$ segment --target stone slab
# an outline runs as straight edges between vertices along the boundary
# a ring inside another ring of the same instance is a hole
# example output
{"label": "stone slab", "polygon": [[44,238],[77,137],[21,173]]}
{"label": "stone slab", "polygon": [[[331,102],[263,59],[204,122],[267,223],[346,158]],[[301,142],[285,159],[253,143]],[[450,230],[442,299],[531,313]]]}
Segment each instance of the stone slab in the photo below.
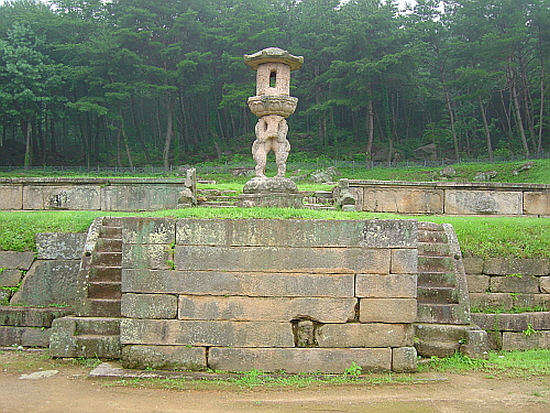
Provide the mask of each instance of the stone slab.
{"label": "stone slab", "polygon": [[121,298],[121,315],[125,317],[134,318],[161,319],[174,319],[177,317],[178,307],[178,299],[176,295],[158,294],[123,294]]}
{"label": "stone slab", "polygon": [[470,300],[470,304],[472,308],[480,308],[482,309],[494,307],[503,307],[507,309],[511,309],[515,302],[512,297],[509,293],[470,293],[469,296]]}
{"label": "stone slab", "polygon": [[214,346],[231,347],[294,347],[294,340],[291,323],[249,322],[203,321],[155,320],[123,319],[121,323],[121,344],[161,345],[204,346],[210,347]]}
{"label": "stone slab", "polygon": [[362,211],[373,212],[403,213],[420,214],[443,214],[444,191],[440,190],[405,188],[364,187],[362,198],[362,202],[358,204]]}
{"label": "stone slab", "polygon": [[466,274],[474,274],[478,275],[483,273],[483,269],[484,261],[482,258],[473,258],[469,257],[471,258],[464,258],[462,259],[464,267]]}
{"label": "stone slab", "polygon": [[550,270],[550,264],[547,260],[537,259],[517,259],[495,258],[485,260],[483,273],[489,275],[508,275],[517,274],[539,276],[549,275]]}
{"label": "stone slab", "polygon": [[517,332],[504,332],[502,338],[502,351],[520,350],[541,349],[550,349],[550,331],[539,331],[526,336],[523,332],[515,333]]}
{"label": "stone slab", "polygon": [[493,331],[493,330],[504,331],[521,332],[527,330],[530,324],[534,330],[545,330],[550,329],[550,312],[531,312],[533,313],[509,314],[490,314],[476,313],[472,314],[472,322],[484,330]]}
{"label": "stone slab", "polygon": [[356,277],[356,297],[386,298],[417,298],[417,275],[401,274],[380,275],[372,274],[358,274]]}
{"label": "stone slab", "polygon": [[412,323],[416,321],[417,311],[417,300],[404,298],[365,298],[360,300],[359,321],[363,323],[393,323],[397,324],[406,323]]}
{"label": "stone slab", "polygon": [[185,188],[182,181],[182,185],[170,185],[158,183],[146,184],[136,184],[132,185],[128,184],[114,184],[107,186],[101,187],[101,209],[107,211],[151,211],[167,209],[174,209],[177,207],[180,194]]}
{"label": "stone slab", "polygon": [[550,194],[548,191],[540,192],[531,192],[527,191],[523,193],[524,199],[524,214],[529,215],[546,216],[550,215]]}
{"label": "stone slab", "polygon": [[508,191],[510,192],[502,191],[495,192],[489,191],[471,190],[447,189],[445,192],[445,214],[454,215],[523,215],[523,196],[522,192]]}
{"label": "stone slab", "polygon": [[123,244],[122,253],[122,268],[141,269],[156,269],[165,270],[172,269],[173,265],[173,251],[169,245],[163,244]]}
{"label": "stone slab", "polygon": [[0,325],[6,326],[29,327],[50,327],[54,319],[62,317],[72,313],[71,308],[49,308],[33,307],[11,306],[0,306]]}
{"label": "stone slab", "polygon": [[316,336],[319,347],[324,348],[371,348],[394,347],[409,347],[413,346],[414,329],[412,324],[380,324],[376,323],[370,324],[349,323],[347,324],[328,324],[318,327]]}
{"label": "stone slab", "polygon": [[37,250],[37,258],[44,260],[52,260],[56,259],[67,260],[80,260],[86,240],[87,233],[37,233],[35,238]]}
{"label": "stone slab", "polygon": [[21,304],[25,305],[38,306],[54,304],[65,304],[70,305],[75,304],[77,297],[77,286],[76,282],[80,264],[80,262],[75,260],[37,260],[25,277],[18,292],[14,294],[11,300],[11,304]]}
{"label": "stone slab", "polygon": [[390,272],[393,274],[416,274],[418,271],[418,249],[392,249],[391,267]]}
{"label": "stone slab", "polygon": [[535,277],[527,275],[522,275],[518,276],[496,276],[490,277],[490,284],[489,288],[492,293],[511,293],[534,294],[539,293],[539,280]]}
{"label": "stone slab", "polygon": [[47,329],[32,327],[1,326],[0,327],[0,346],[4,346],[9,347],[13,346],[32,347],[48,347],[49,341],[50,329]]}
{"label": "stone slab", "polygon": [[550,277],[540,277],[539,282],[539,284],[540,292],[544,294],[550,294]]}
{"label": "stone slab", "polygon": [[0,268],[9,269],[29,270],[35,258],[34,252],[22,252],[4,251],[0,251]]}
{"label": "stone slab", "polygon": [[18,285],[21,280],[22,276],[21,270],[11,269],[6,269],[0,268],[0,286],[10,287],[14,287]]}
{"label": "stone slab", "polygon": [[47,209],[64,210],[98,210],[101,208],[100,195],[100,187],[91,185],[27,185],[23,187],[23,209],[28,210],[43,210]]}
{"label": "stone slab", "polygon": [[273,297],[319,297],[350,298],[354,297],[355,274],[324,274],[290,273],[235,272],[197,271],[123,270],[122,283],[122,291],[134,293],[159,293],[197,295],[210,295],[219,296],[227,295]]}
{"label": "stone slab", "polygon": [[166,218],[128,217],[121,219],[122,227],[122,233],[123,243],[128,244],[173,244],[175,241],[176,227],[176,219]]}
{"label": "stone slab", "polygon": [[363,368],[363,371],[391,371],[392,355],[392,350],[388,348],[368,349],[320,349],[316,348],[272,349],[224,348],[210,348],[209,357],[209,366],[213,369],[228,371],[249,371],[253,369],[269,372],[284,371],[290,373],[342,373],[354,363]]}
{"label": "stone slab", "polygon": [[484,293],[488,291],[489,287],[490,277],[485,275],[467,274],[466,276],[468,288],[468,292],[473,293]]}
{"label": "stone slab", "polygon": [[178,318],[189,320],[216,320],[288,322],[298,319],[308,319],[323,323],[345,323],[355,317],[355,308],[357,304],[357,300],[353,298],[313,298],[309,297],[301,298],[238,297],[232,296],[202,296],[180,295],[179,302]]}
{"label": "stone slab", "polygon": [[418,360],[416,348],[412,347],[403,347],[399,348],[394,348],[392,351],[392,371],[405,373],[410,372],[416,372]]}
{"label": "stone slab", "polygon": [[264,271],[303,272],[339,272],[343,269],[350,271],[377,274],[388,274],[390,269],[391,255],[389,249],[339,248],[317,248],[249,247],[236,248],[222,247],[210,247],[176,246],[174,257],[175,268],[179,270],[194,271],[247,271],[260,272]]}
{"label": "stone slab", "polygon": [[0,185],[0,210],[19,210],[23,209],[23,187],[19,185]]}
{"label": "stone slab", "polygon": [[182,370],[207,370],[206,348],[202,347],[168,346],[142,346],[136,345],[134,346],[124,346],[122,350],[122,364],[124,368],[137,369]]}

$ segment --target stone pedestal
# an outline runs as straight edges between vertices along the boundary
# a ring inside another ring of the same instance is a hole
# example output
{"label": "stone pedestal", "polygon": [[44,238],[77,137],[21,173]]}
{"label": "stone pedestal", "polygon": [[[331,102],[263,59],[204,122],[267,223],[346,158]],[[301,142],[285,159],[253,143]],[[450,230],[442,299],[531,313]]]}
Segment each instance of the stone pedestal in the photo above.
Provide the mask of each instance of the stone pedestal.
{"label": "stone pedestal", "polygon": [[303,208],[303,196],[299,193],[296,185],[291,179],[280,177],[260,178],[256,177],[247,182],[243,189],[243,193],[239,198],[241,207],[271,207],[294,208]]}

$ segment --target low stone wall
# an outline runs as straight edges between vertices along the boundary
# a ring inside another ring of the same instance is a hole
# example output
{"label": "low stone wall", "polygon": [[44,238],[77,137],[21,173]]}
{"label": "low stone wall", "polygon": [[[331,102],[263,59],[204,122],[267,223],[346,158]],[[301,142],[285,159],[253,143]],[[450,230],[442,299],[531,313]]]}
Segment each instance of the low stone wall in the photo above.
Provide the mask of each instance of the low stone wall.
{"label": "low stone wall", "polygon": [[196,193],[196,177],[193,173],[186,178],[176,179],[157,178],[145,179],[112,178],[0,178],[0,210],[91,210],[114,211],[146,211],[166,209],[174,209],[181,205],[188,205],[192,203]]}
{"label": "low stone wall", "polygon": [[412,220],[326,221],[304,220],[248,220],[150,219],[122,218],[123,250],[121,343],[123,366],[134,368],[248,370],[300,372],[342,372],[354,363],[368,370],[415,371],[414,324],[417,312],[417,222]]}
{"label": "low stone wall", "polygon": [[465,183],[423,182],[425,183],[349,180],[349,187],[356,200],[356,207],[358,211],[410,214],[470,215],[550,216],[550,185],[534,184]]}

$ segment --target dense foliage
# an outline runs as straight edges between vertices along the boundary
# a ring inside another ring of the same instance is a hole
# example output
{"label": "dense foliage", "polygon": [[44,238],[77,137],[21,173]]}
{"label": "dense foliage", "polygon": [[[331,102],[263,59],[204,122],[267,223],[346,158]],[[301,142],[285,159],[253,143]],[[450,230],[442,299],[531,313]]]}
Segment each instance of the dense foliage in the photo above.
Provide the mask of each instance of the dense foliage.
{"label": "dense foliage", "polygon": [[249,159],[255,119],[246,106],[246,98],[254,94],[254,72],[244,65],[242,56],[274,45],[306,58],[303,68],[293,74],[292,95],[300,99],[296,113],[290,119],[291,160],[298,160],[304,153],[367,161],[432,157],[458,159],[465,157],[536,153],[550,149],[548,86],[550,70],[550,0],[420,0],[410,10],[400,12],[391,0],[114,0],[52,0],[48,5],[34,0],[10,0],[0,7],[0,165],[107,164],[111,165],[178,164],[228,157]]}

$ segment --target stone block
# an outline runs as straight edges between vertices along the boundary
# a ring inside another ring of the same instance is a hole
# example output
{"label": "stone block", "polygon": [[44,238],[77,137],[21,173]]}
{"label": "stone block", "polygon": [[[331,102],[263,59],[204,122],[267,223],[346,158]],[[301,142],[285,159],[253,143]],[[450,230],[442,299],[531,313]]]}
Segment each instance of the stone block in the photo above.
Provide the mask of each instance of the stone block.
{"label": "stone block", "polygon": [[489,288],[492,293],[512,293],[535,294],[539,293],[539,280],[535,277],[527,275],[520,276],[496,276],[490,277],[490,284]]}
{"label": "stone block", "polygon": [[397,274],[384,275],[368,274],[358,274],[356,277],[356,297],[384,298],[416,298],[417,294],[417,275]]}
{"label": "stone block", "polygon": [[346,324],[328,324],[320,326],[316,331],[317,342],[320,348],[363,348],[402,347],[413,346],[414,329],[412,324],[369,324],[350,323]]}
{"label": "stone block", "polygon": [[129,217],[121,220],[122,224],[122,233],[123,243],[128,244],[175,244],[176,220],[168,218],[163,218]]}
{"label": "stone block", "polygon": [[280,208],[303,208],[303,200],[304,196],[300,194],[268,193],[263,194],[243,194],[239,195],[239,206],[243,208],[259,207]]}
{"label": "stone block", "polygon": [[523,197],[521,192],[492,191],[470,190],[448,189],[445,192],[445,214],[454,215],[523,215]]}
{"label": "stone block", "polygon": [[46,209],[67,210],[99,210],[101,206],[99,185],[27,185],[23,187],[23,209],[28,210],[42,210]]}
{"label": "stone block", "polygon": [[530,324],[534,330],[544,330],[549,329],[550,323],[550,312],[531,312],[533,313],[509,314],[492,314],[476,313],[472,314],[472,322],[485,330],[489,330],[510,331],[519,332],[527,330]]}
{"label": "stone block", "polygon": [[463,258],[462,260],[466,274],[470,275],[474,275],[482,274],[483,272],[484,260],[481,258]]}
{"label": "stone block", "polygon": [[418,358],[416,349],[413,347],[403,347],[399,348],[392,348],[392,371],[408,373],[409,372],[417,372],[417,364]]}
{"label": "stone block", "polygon": [[174,209],[178,206],[178,201],[181,192],[184,188],[184,181],[180,185],[174,184],[162,184],[153,182],[150,184],[143,183],[125,184],[112,184],[101,188],[101,209],[107,211],[151,211],[167,209]]}
{"label": "stone block", "polygon": [[19,304],[37,306],[56,304],[65,304],[69,305],[74,304],[77,298],[77,285],[76,281],[79,268],[81,262],[74,260],[38,260],[32,267],[23,280],[21,287],[17,293],[15,293],[11,300],[11,304]]}
{"label": "stone block", "polygon": [[44,260],[53,260],[57,259],[66,260],[80,260],[86,240],[86,233],[37,233],[36,236],[37,258]]}
{"label": "stone block", "polygon": [[62,317],[72,313],[71,308],[49,308],[33,307],[11,306],[0,306],[0,325],[8,326],[29,327],[50,327],[54,319]]}
{"label": "stone block", "polygon": [[392,355],[392,350],[388,348],[340,349],[299,348],[285,349],[219,348],[210,348],[209,357],[209,368],[228,371],[248,371],[254,369],[270,372],[284,371],[290,373],[342,373],[354,363],[362,368],[364,372],[371,371],[391,371]]}
{"label": "stone block", "polygon": [[23,187],[18,185],[0,185],[0,210],[19,210],[23,209]]}
{"label": "stone block", "polygon": [[159,319],[172,319],[177,317],[178,300],[175,295],[159,294],[123,294],[121,300],[121,314],[123,317],[136,318]]}
{"label": "stone block", "polygon": [[29,270],[35,258],[34,252],[22,252],[4,251],[0,251],[0,268],[9,269]]}
{"label": "stone block", "polygon": [[416,274],[418,271],[418,250],[414,249],[393,249],[392,252],[391,270],[389,271],[393,274]]}
{"label": "stone block", "polygon": [[14,287],[18,285],[21,280],[22,276],[21,270],[11,269],[6,269],[0,268],[0,286],[10,287]]}
{"label": "stone block", "polygon": [[524,192],[524,214],[529,215],[546,216],[550,215],[550,193],[545,191],[543,192]]}
{"label": "stone block", "polygon": [[206,348],[200,347],[170,346],[143,346],[135,345],[133,346],[124,346],[122,350],[122,364],[124,368],[145,370],[143,369],[176,370],[194,370],[192,371],[204,370],[208,367],[206,360]]}
{"label": "stone block", "polygon": [[122,259],[122,268],[139,269],[148,269],[169,270],[173,268],[173,251],[169,245],[163,244],[123,244]]}
{"label": "stone block", "polygon": [[176,269],[188,271],[247,271],[318,272],[337,273],[343,270],[375,274],[389,274],[391,257],[390,249],[338,248],[316,248],[310,249],[300,248],[268,247],[270,248],[254,247],[233,248],[225,247],[210,247],[176,246],[174,260]]}
{"label": "stone block", "polygon": [[48,347],[50,331],[51,330],[42,328],[30,327],[0,326],[0,346],[16,346],[14,345],[25,347]]}
{"label": "stone block", "polygon": [[540,277],[539,280],[539,288],[541,293],[546,294],[550,294],[550,277]]}
{"label": "stone block", "polygon": [[354,319],[357,300],[353,298],[325,298],[297,297],[274,298],[266,297],[202,296],[180,295],[179,302],[178,318],[192,320],[215,320],[288,322],[299,319],[308,319],[323,323],[345,323],[350,320]]}
{"label": "stone block", "polygon": [[[444,191],[440,190],[429,189],[401,188],[384,187],[378,185],[370,187],[364,187],[362,199],[362,203],[357,205],[358,210],[370,212],[406,213],[409,214],[443,214]],[[350,188],[353,184],[350,181]]]}
{"label": "stone block", "polygon": [[520,350],[541,349],[550,349],[550,331],[538,331],[526,336],[523,332],[504,332],[502,340],[502,351]]}
{"label": "stone block", "polygon": [[320,274],[288,273],[236,272],[165,271],[143,270],[123,270],[122,285],[122,292],[145,293],[164,293],[198,295],[232,295],[258,297],[319,297],[350,298],[354,297],[355,274]]}
{"label": "stone block", "polygon": [[517,259],[495,258],[485,260],[483,273],[490,275],[511,275],[516,274],[538,276],[549,275],[549,261],[540,259]]}
{"label": "stone block", "polygon": [[359,321],[362,323],[393,323],[397,324],[406,323],[412,323],[416,321],[417,309],[417,300],[404,298],[366,298],[360,300]]}
{"label": "stone block", "polygon": [[490,277],[485,275],[467,274],[466,279],[467,277],[467,281],[468,289],[469,293],[484,293],[488,291],[489,285]]}
{"label": "stone block", "polygon": [[121,344],[164,345],[200,346],[247,347],[294,347],[294,340],[291,323],[249,322],[205,321],[155,320],[123,319],[121,323]]}
{"label": "stone block", "polygon": [[418,244],[418,222],[415,220],[382,220],[370,220],[365,222],[365,227],[363,231],[363,239],[361,246],[368,248],[416,249]]}
{"label": "stone block", "polygon": [[509,293],[470,293],[469,296],[470,300],[470,304],[472,308],[476,308],[485,309],[490,308],[501,307],[506,309],[510,309],[515,303],[512,297]]}

